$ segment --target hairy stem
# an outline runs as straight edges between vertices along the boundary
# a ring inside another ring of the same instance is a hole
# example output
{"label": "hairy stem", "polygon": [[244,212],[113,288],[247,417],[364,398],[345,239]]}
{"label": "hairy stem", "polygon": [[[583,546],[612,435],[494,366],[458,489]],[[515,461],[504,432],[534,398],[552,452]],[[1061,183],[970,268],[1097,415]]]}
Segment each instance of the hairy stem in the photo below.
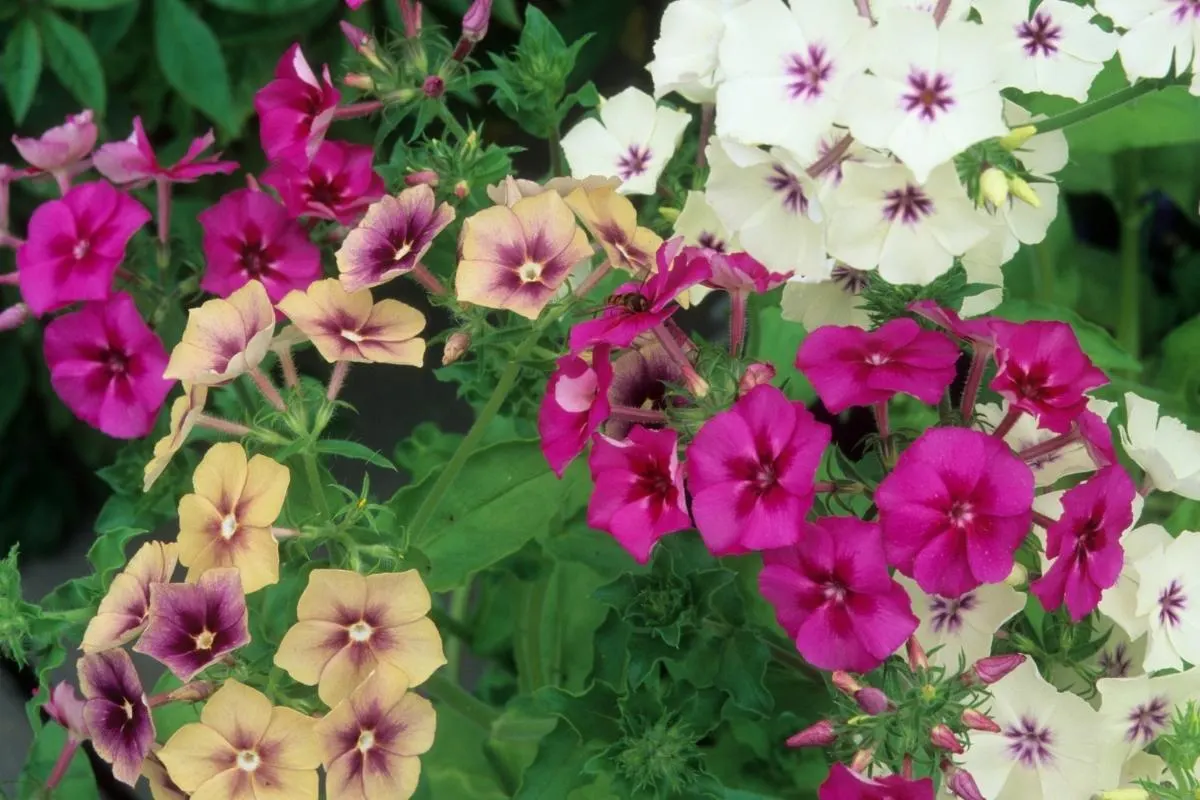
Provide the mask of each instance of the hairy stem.
{"label": "hairy stem", "polygon": [[715,106],[712,102],[701,104],[701,117],[697,152],[695,158],[695,165],[698,170],[707,166],[706,155],[706,148],[712,132],[715,118]]}
{"label": "hairy stem", "polygon": [[419,263],[414,266],[411,272],[412,277],[420,283],[427,291],[436,296],[444,296],[449,293],[445,286],[424,264]]}
{"label": "hairy stem", "polygon": [[1138,98],[1183,82],[1178,77],[1139,81],[1133,85],[1046,119],[1033,123],[1039,134],[1058,130],[1102,114]]}
{"label": "hairy stem", "polygon": [[730,354],[734,359],[740,356],[745,339],[747,324],[747,313],[748,295],[745,290],[730,292]]}
{"label": "hairy stem", "polygon": [[333,519],[321,479],[318,462],[316,454],[311,448],[302,452],[302,459],[306,476],[309,486],[310,493],[314,496],[316,505],[324,519],[328,520]]}
{"label": "hairy stem", "polygon": [[977,343],[975,346],[965,385],[960,408],[963,420],[969,423],[973,417],[975,404],[991,353],[991,348]]}
{"label": "hairy stem", "polygon": [[850,134],[846,134],[815,162],[807,168],[808,177],[817,178],[829,169],[836,167],[847,153],[854,140]]}
{"label": "hairy stem", "polygon": [[196,414],[195,421],[195,425],[235,436],[239,438],[250,434],[253,432],[251,428],[245,425],[209,415],[204,413]]}
{"label": "hairy stem", "polygon": [[287,411],[287,406],[279,392],[270,379],[260,368],[256,367],[248,372],[251,378],[268,403],[278,411],[283,412]]}
{"label": "hairy stem", "polygon": [[52,793],[65,775],[75,754],[81,743],[69,734],[46,782],[45,787],[48,793]]}
{"label": "hairy stem", "polygon": [[651,425],[656,424],[664,424],[668,421],[667,417],[663,412],[651,409],[645,409],[620,406],[610,408],[610,418],[635,424]]}
{"label": "hairy stem", "polygon": [[1114,162],[1116,177],[1117,207],[1122,223],[1120,242],[1121,279],[1119,292],[1120,302],[1117,329],[1117,339],[1125,350],[1136,358],[1140,354],[1141,256],[1141,233],[1144,214],[1140,200],[1141,172],[1141,156],[1138,150],[1129,150],[1116,155]]}
{"label": "hairy stem", "polygon": [[1001,439],[1008,434],[1024,412],[1016,407],[1010,407],[1005,416],[997,426],[992,434],[996,439]]}

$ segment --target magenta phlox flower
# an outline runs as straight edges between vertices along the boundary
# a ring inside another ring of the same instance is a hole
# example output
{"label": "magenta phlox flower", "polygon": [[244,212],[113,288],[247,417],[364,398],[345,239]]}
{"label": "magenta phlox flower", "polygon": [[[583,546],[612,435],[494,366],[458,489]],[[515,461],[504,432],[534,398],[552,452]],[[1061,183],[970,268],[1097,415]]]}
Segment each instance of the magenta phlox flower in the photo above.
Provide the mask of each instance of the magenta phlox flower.
{"label": "magenta phlox flower", "polygon": [[925,593],[954,598],[985,583],[1003,581],[1013,568],[1015,551],[1031,529],[1034,477],[1029,467],[1000,440],[980,432],[963,428],[930,428],[901,455],[893,471],[880,484],[875,495],[889,561],[903,574],[913,578]]}
{"label": "magenta phlox flower", "polygon": [[61,183],[87,166],[82,163],[92,151],[98,135],[92,110],[85,110],[78,114],[68,116],[62,125],[50,128],[38,137],[26,137],[12,136],[11,141],[21,157],[33,167],[54,175]]}
{"label": "magenta phlox flower", "polygon": [[592,528],[609,532],[639,563],[647,563],[654,545],[662,536],[691,527],[691,518],[687,512],[682,471],[677,452],[678,437],[675,431],[669,429],[653,430],[635,425],[624,440],[614,440],[600,434],[595,434],[588,462],[594,484],[587,514],[588,523]]}
{"label": "magenta phlox flower", "polygon": [[373,168],[373,147],[325,139],[309,162],[287,159],[276,162],[262,175],[262,181],[277,190],[289,214],[295,217],[305,216],[326,219],[349,225],[361,217],[367,207],[384,195],[385,185]]}
{"label": "magenta phlox flower", "polygon": [[872,778],[855,772],[844,764],[838,763],[833,765],[826,780],[818,790],[818,800],[934,800],[934,790],[932,781],[929,777],[913,781],[896,775]]}
{"label": "magenta phlox flower", "polygon": [[561,477],[569,463],[583,451],[589,438],[608,417],[610,409],[608,394],[613,378],[613,367],[610,361],[610,348],[606,345],[598,345],[592,350],[590,362],[576,355],[566,355],[558,359],[555,370],[550,377],[538,416],[538,428],[543,454],[555,473]]}
{"label": "magenta phlox flower", "polygon": [[1078,432],[1090,457],[1099,469],[1118,463],[1112,432],[1106,420],[1093,411],[1084,410],[1075,421]]}
{"label": "magenta phlox flower", "polygon": [[114,183],[140,187],[159,179],[173,183],[191,183],[206,175],[233,173],[238,167],[237,162],[220,160],[220,153],[202,157],[203,152],[214,144],[215,138],[212,130],[193,140],[183,157],[171,166],[160,165],[139,116],[133,118],[133,131],[127,139],[102,145],[93,156],[93,164],[103,176]]}
{"label": "magenta phlox flower", "polygon": [[32,311],[39,316],[78,301],[102,300],[109,296],[116,271],[125,256],[127,244],[137,230],[152,218],[150,213],[137,201],[116,189],[105,180],[73,186],[62,198],[42,203],[34,212],[29,222],[27,239],[17,252],[16,259],[22,296]]}
{"label": "magenta phlox flower", "polygon": [[226,297],[253,279],[262,282],[272,302],[278,302],[292,290],[302,290],[321,276],[320,250],[311,241],[303,226],[290,217],[283,207],[266,193],[249,189],[241,189],[225,194],[216,204],[197,215],[203,230],[202,244],[206,259],[206,270],[199,286],[207,292]]}
{"label": "magenta phlox flower", "polygon": [[110,436],[123,439],[140,438],[152,431],[158,412],[174,382],[161,377],[169,359],[162,342],[141,318],[132,298],[128,294],[118,293],[104,302],[88,304],[79,309],[56,318],[45,329],[43,346],[52,386],[67,407],[80,419]]}
{"label": "magenta phlox flower", "polygon": [[812,383],[829,412],[838,413],[852,406],[864,406],[887,401],[897,393],[909,394],[930,405],[936,404],[955,377],[959,350],[953,341],[941,333],[924,330],[912,319],[903,318],[890,321],[875,331],[865,331],[855,326],[824,326],[810,333],[799,348],[795,364]]}
{"label": "magenta phlox flower", "polygon": [[731,408],[707,420],[688,448],[688,484],[693,497],[692,510],[699,531],[710,551],[719,555],[790,546],[801,534],[800,523],[813,504],[815,472],[832,434],[827,426],[817,422],[803,404],[790,401],[779,389],[764,383],[737,400]]}
{"label": "magenta phlox flower", "polygon": [[1030,591],[1037,596],[1047,610],[1054,610],[1065,602],[1071,619],[1077,623],[1098,606],[1103,591],[1116,584],[1124,562],[1124,552],[1119,539],[1133,525],[1133,505],[1136,492],[1133,482],[1121,467],[1114,465],[1102,469],[1091,478],[1067,491],[1062,498],[1063,515],[1047,531],[1046,556],[1054,561],[1043,576],[1030,585]]}
{"label": "magenta phlox flower", "polygon": [[808,662],[821,669],[867,672],[881,665],[918,628],[919,620],[912,612],[910,599],[903,587],[890,577],[879,525],[850,517],[825,517],[806,525],[801,517],[791,522],[800,532],[800,539],[791,546],[765,552],[759,579],[760,592],[774,608],[778,622],[795,642],[798,650]]}
{"label": "magenta phlox flower", "polygon": [[1067,323],[1050,321],[1032,321],[1023,323],[996,322],[997,344],[995,355],[998,371],[990,387],[1001,395],[1015,408],[1035,416],[1041,427],[1065,434],[1088,405],[1084,392],[1109,383],[1105,374],[1094,366],[1082,349],[1072,328]]}
{"label": "magenta phlox flower", "polygon": [[260,120],[260,137],[263,148],[270,160],[289,158],[308,160],[314,158],[333,120],[341,93],[333,86],[328,66],[324,65],[320,81],[309,65],[298,43],[292,45],[278,62],[274,79],[256,93],[254,105]]}
{"label": "magenta phlox flower", "polygon": [[143,687],[128,653],[120,648],[82,656],[77,664],[80,687],[85,698],[84,717],[96,753],[111,764],[114,777],[131,786],[136,784],[141,775],[142,765],[155,740],[155,728]]}
{"label": "magenta phlox flower", "polygon": [[780,286],[787,281],[789,276],[784,273],[772,272],[747,253],[743,252],[725,254],[698,247],[689,249],[697,250],[705,257],[711,259],[711,275],[704,283],[710,287],[724,290],[732,294],[766,293]]}

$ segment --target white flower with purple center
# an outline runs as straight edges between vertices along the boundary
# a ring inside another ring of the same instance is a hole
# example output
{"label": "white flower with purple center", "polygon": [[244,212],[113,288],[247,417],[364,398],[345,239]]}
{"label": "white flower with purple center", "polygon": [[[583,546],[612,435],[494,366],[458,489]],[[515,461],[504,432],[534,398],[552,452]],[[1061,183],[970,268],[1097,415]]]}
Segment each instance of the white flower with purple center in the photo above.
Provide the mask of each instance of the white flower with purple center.
{"label": "white flower with purple center", "polygon": [[710,142],[707,153],[711,171],[706,187],[706,199],[728,230],[736,233],[744,250],[772,271],[806,276],[827,274],[824,241],[823,211],[819,196],[820,188],[800,164],[781,148],[772,148],[769,152],[733,141],[715,139]]}
{"label": "white flower with purple center", "polygon": [[[1084,442],[1080,439],[1052,452],[1036,458],[1028,462],[1035,478],[1035,484],[1040,487],[1052,486],[1063,477],[1096,471],[1097,466],[1089,454]],[[1016,453],[1054,439],[1059,434],[1037,426],[1037,420],[1030,415],[1023,415],[1004,437],[1005,441]],[[1005,411],[1000,405],[988,403],[979,405],[976,410],[982,417],[984,431],[994,430],[1004,417]],[[1089,396],[1086,409],[1107,420],[1116,407],[1114,403]],[[1141,508],[1141,498],[1136,498],[1137,510]]]}
{"label": "white flower with purple center", "polygon": [[650,95],[631,87],[601,102],[598,118],[584,119],[563,137],[561,144],[573,177],[581,179],[593,176],[614,177],[621,179],[620,192],[628,194],[654,194],[659,177],[677,148],[691,119],[688,113],[658,106]]}
{"label": "white flower with purple center", "polygon": [[1160,735],[1168,730],[1175,708],[1193,700],[1200,700],[1200,669],[1193,668],[1184,672],[1155,677],[1146,675],[1126,678],[1103,678],[1096,682],[1101,699],[1100,713],[1108,733],[1107,739],[1121,742],[1121,757],[1122,763],[1136,752],[1145,748]]}
{"label": "white flower with purple center", "polygon": [[[885,15],[897,10],[904,10],[917,11],[927,14],[932,14],[938,5],[937,0],[870,0],[869,4],[874,18],[879,19]],[[969,0],[951,0],[945,18],[958,20],[965,19],[971,10],[972,4]]]}
{"label": "white flower with purple center", "polygon": [[1149,641],[1143,666],[1148,673],[1162,669],[1180,669],[1185,663],[1200,664],[1200,577],[1195,566],[1200,563],[1200,532],[1185,532],[1165,546],[1134,562],[1138,582],[1136,615],[1147,620]]}
{"label": "white flower with purple center", "polygon": [[838,117],[848,81],[865,68],[869,21],[858,15],[853,3],[816,3],[794,0],[790,9],[780,0],[751,0],[726,16],[726,31],[720,47],[721,82],[717,90],[717,131],[720,136],[754,144],[777,145],[789,149],[795,157],[806,163],[817,158],[820,139]]}
{"label": "white flower with purple center", "polygon": [[[1144,560],[1161,552],[1174,541],[1165,528],[1157,524],[1148,524],[1135,527],[1123,536],[1121,541],[1125,556],[1124,564],[1116,584],[1102,595],[1098,610],[1121,628],[1130,639],[1138,639],[1148,632],[1150,625],[1150,614],[1138,614],[1138,594],[1141,581],[1137,565]],[[1135,507],[1135,520],[1138,515]]]}
{"label": "white flower with purple center", "polygon": [[895,11],[884,16],[873,30],[868,49],[870,75],[855,75],[846,88],[842,114],[853,135],[866,146],[888,149],[915,173],[918,183],[924,183],[935,169],[977,142],[1006,133],[993,59],[981,55],[992,51],[996,41],[982,26],[950,19],[938,28],[930,14],[913,11]]}
{"label": "white flower with purple center", "polygon": [[1005,584],[986,584],[957,598],[948,598],[924,593],[912,579],[897,575],[896,579],[910,596],[913,611],[921,621],[915,633],[917,640],[928,653],[931,664],[955,671],[963,660],[968,664],[991,654],[994,633],[1026,606],[1024,596]]}
{"label": "white flower with purple center", "polygon": [[1062,0],[1042,0],[1030,15],[1027,5],[1006,0],[975,0],[974,5],[981,14],[984,26],[995,31],[1000,85],[1028,92],[1039,92],[1069,97],[1081,102],[1086,100],[1092,83],[1107,61],[1115,54],[1120,37],[1091,23],[1093,10]]}
{"label": "white flower with purple center", "polygon": [[962,766],[974,776],[980,793],[989,800],[1082,800],[1097,792],[1118,785],[1122,760],[1115,757],[1114,743],[1103,735],[1100,714],[1077,695],[1058,691],[1041,677],[1034,662],[1028,660],[1011,673],[991,686],[993,701],[989,714],[1002,730],[998,733],[972,732],[970,745],[962,759]]}
{"label": "white flower with purple center", "polygon": [[946,164],[931,173],[923,186],[903,165],[877,166],[849,163],[843,167],[843,181],[831,195],[830,204],[838,210],[831,214],[826,243],[830,255],[854,269],[877,270],[884,279],[897,284],[926,284],[951,269],[956,258],[984,239],[988,231],[962,186],[952,164]]}
{"label": "white flower with purple center", "polygon": [[747,0],[677,0],[668,5],[663,14],[659,37],[653,45],[654,60],[647,66],[654,84],[656,98],[675,91],[694,103],[712,103],[715,97],[718,74],[718,48],[725,30],[725,20],[730,12]]}
{"label": "white flower with purple center", "polygon": [[[708,202],[703,191],[689,191],[682,209],[674,225],[674,234],[682,238],[685,244],[699,247],[714,254],[726,254],[742,250],[736,235],[731,234]],[[688,289],[688,296],[691,303],[697,303],[715,290],[701,283]]]}
{"label": "white flower with purple center", "polygon": [[863,307],[864,301],[863,294],[870,280],[870,273],[854,269],[832,261],[833,265],[829,274],[820,280],[804,279],[794,276],[785,284],[781,300],[782,319],[802,324],[809,332],[826,325],[854,326],[866,329],[869,325],[869,317]]}
{"label": "white flower with purple center", "polygon": [[1117,26],[1126,29],[1118,48],[1125,71],[1131,82],[1138,79],[1164,77],[1173,70],[1177,75],[1193,71],[1192,94],[1200,94],[1200,70],[1196,70],[1194,62],[1200,52],[1196,45],[1200,37],[1200,0],[1096,0],[1096,10],[1112,19]]}

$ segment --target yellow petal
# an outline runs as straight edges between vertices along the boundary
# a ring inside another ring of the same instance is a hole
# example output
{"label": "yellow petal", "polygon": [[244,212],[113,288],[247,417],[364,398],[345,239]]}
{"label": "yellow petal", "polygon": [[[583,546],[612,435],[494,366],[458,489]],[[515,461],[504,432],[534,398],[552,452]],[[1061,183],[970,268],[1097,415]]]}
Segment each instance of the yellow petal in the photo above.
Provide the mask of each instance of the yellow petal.
{"label": "yellow petal", "polygon": [[366,577],[366,607],[381,627],[393,627],[414,621],[428,614],[431,608],[431,596],[416,569],[403,572],[377,574]]}
{"label": "yellow petal", "polygon": [[361,780],[363,784],[363,796],[371,800],[406,800],[414,795],[420,778],[420,759],[392,755],[388,758],[386,771],[365,769]]}
{"label": "yellow petal", "polygon": [[206,724],[193,723],[182,726],[157,753],[173,782],[186,792],[191,792],[231,766],[236,758],[236,751],[224,737]]}
{"label": "yellow petal", "polygon": [[177,785],[170,779],[165,767],[158,758],[156,748],[143,763],[142,775],[148,780],[151,797],[155,800],[188,800],[187,795],[178,789]]}
{"label": "yellow petal", "polygon": [[413,338],[425,328],[426,322],[424,314],[415,308],[397,300],[384,299],[374,304],[368,319],[360,332],[364,338],[391,341],[403,341]]}
{"label": "yellow petal", "polygon": [[248,467],[247,456],[243,447],[236,442],[216,443],[207,451],[193,474],[193,484],[195,492],[209,500],[222,514],[233,510],[241,495],[246,482]]}
{"label": "yellow petal", "polygon": [[235,536],[228,560],[228,564],[214,564],[214,566],[235,566],[240,572],[245,594],[250,594],[264,587],[278,582],[280,561],[278,543],[267,528],[252,528],[242,526]]}
{"label": "yellow petal", "polygon": [[414,686],[421,684],[441,666],[447,664],[440,635],[434,623],[425,617],[404,625],[383,629],[380,636],[373,638],[373,649],[379,659],[403,670]]}
{"label": "yellow petal", "polygon": [[321,674],[318,690],[318,696],[327,706],[334,707],[348,696],[374,671],[378,663],[376,656],[371,647],[358,644],[344,647],[326,665]]}
{"label": "yellow petal", "polygon": [[[348,700],[333,707],[331,711],[315,722],[313,729],[323,763],[327,769],[342,755],[346,752],[346,740],[348,736],[356,736],[360,729],[356,704],[363,687],[359,687]],[[371,683],[370,678],[363,686]]]}
{"label": "yellow petal", "polygon": [[519,219],[511,208],[503,206],[497,206],[482,210],[464,221],[461,237],[460,258],[465,261],[478,260],[491,263],[496,261],[502,253],[514,251],[523,252],[525,248],[525,236]]}
{"label": "yellow petal", "polygon": [[323,620],[346,623],[339,614],[339,609],[344,609],[347,615],[356,617],[351,622],[361,618],[367,600],[367,583],[364,577],[353,571],[330,569],[315,569],[310,573],[307,585],[298,602],[297,615],[300,620]]}
{"label": "yellow petal", "polygon": [[423,365],[426,348],[426,340],[419,338],[395,342],[368,340],[359,343],[358,347],[365,361],[371,363],[388,364],[419,367]]}
{"label": "yellow petal", "polygon": [[429,700],[409,691],[402,697],[399,703],[393,705],[387,715],[391,719],[401,721],[404,726],[403,733],[393,742],[387,742],[384,746],[388,751],[404,756],[417,756],[426,752],[433,746],[436,734],[437,717],[435,709]]}
{"label": "yellow petal", "polygon": [[317,685],[325,665],[346,645],[347,633],[345,628],[330,622],[314,620],[298,622],[289,629],[281,641],[274,658],[275,665],[286,671],[297,682],[311,686]]}
{"label": "yellow petal", "polygon": [[253,779],[255,800],[317,800],[319,783],[316,768],[304,770],[284,769],[264,770],[255,774]]}
{"label": "yellow petal", "polygon": [[201,722],[219,733],[236,748],[247,748],[260,740],[270,725],[272,714],[272,705],[268,698],[260,692],[233,679],[228,679],[207,702],[201,712]]}
{"label": "yellow petal", "polygon": [[[181,498],[178,510],[180,529],[176,544],[179,562],[188,567],[204,565],[201,554],[211,548],[219,534],[222,515],[209,500],[196,494],[188,494]],[[214,566],[211,562],[206,566]]]}
{"label": "yellow petal", "polygon": [[190,800],[257,800],[254,784],[249,773],[234,767],[220,773],[202,785],[191,795]]}
{"label": "yellow petal", "polygon": [[122,573],[131,576],[144,585],[155,582],[168,582],[175,570],[178,559],[177,545],[158,541],[144,543],[130,560]]}
{"label": "yellow petal", "polygon": [[148,492],[167,466],[171,458],[184,444],[205,404],[208,390],[206,386],[184,384],[184,394],[174,401],[171,408],[169,429],[168,434],[154,444],[153,456],[144,469],[143,491]]}
{"label": "yellow petal", "polygon": [[518,219],[524,232],[524,239],[526,243],[541,242],[542,250],[555,255],[566,249],[582,232],[576,224],[574,215],[561,196],[553,192],[545,192],[532,197],[524,198],[512,207],[512,212]]}
{"label": "yellow petal", "polygon": [[321,765],[320,750],[313,728],[315,720],[290,708],[276,707],[273,712],[270,725],[258,746],[265,752],[270,752],[270,766],[290,770],[315,770]]}
{"label": "yellow petal", "polygon": [[257,527],[270,527],[277,519],[283,507],[290,479],[290,473],[287,467],[260,453],[249,460],[247,471],[247,475],[237,511],[237,517],[239,524]]}
{"label": "yellow petal", "polygon": [[145,585],[130,575],[120,574],[115,577],[107,593],[98,607],[96,616],[90,621],[84,633],[80,648],[85,652],[96,652],[120,646],[131,640],[141,629],[147,603]]}

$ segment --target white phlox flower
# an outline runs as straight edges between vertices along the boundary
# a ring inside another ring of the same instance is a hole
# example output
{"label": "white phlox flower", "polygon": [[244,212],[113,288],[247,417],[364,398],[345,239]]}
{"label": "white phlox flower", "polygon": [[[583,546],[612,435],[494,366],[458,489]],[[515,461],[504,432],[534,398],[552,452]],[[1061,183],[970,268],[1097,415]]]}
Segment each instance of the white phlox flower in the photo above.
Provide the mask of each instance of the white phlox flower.
{"label": "white phlox flower", "polygon": [[1191,430],[1178,419],[1167,416],[1159,416],[1159,404],[1132,393],[1125,393],[1126,425],[1120,428],[1120,437],[1125,451],[1146,473],[1154,488],[1194,500],[1200,500],[1200,433]]}
{"label": "white phlox flower", "polygon": [[1138,596],[1140,580],[1137,564],[1151,556],[1161,552],[1174,541],[1168,531],[1159,524],[1147,524],[1135,527],[1122,537],[1121,542],[1124,552],[1124,564],[1116,584],[1102,594],[1098,610],[1122,629],[1130,639],[1136,640],[1146,635],[1150,626],[1150,614],[1138,614]]}
{"label": "white phlox flower", "polygon": [[1145,618],[1148,624],[1148,646],[1143,666],[1147,672],[1182,668],[1185,663],[1200,664],[1200,573],[1195,566],[1200,563],[1200,532],[1186,531],[1170,543],[1133,563],[1138,581],[1136,615]]}
{"label": "white phlox flower", "polygon": [[1200,3],[1195,0],[1096,0],[1096,10],[1112,19],[1117,26],[1126,30],[1120,41],[1118,48],[1125,71],[1131,82],[1143,78],[1158,78],[1166,76],[1174,68],[1175,74],[1183,74],[1191,70],[1194,76],[1191,87],[1192,94],[1200,94],[1200,70],[1195,69],[1195,61],[1200,52],[1196,45],[1200,38]]}
{"label": "white phlox flower", "polygon": [[921,621],[914,635],[927,652],[931,664],[953,671],[962,663],[970,664],[991,654],[994,633],[1025,607],[1025,596],[1005,584],[986,584],[957,598],[946,598],[925,593],[910,579],[897,575],[896,579],[910,596],[913,612]]}
{"label": "white phlox flower", "polygon": [[807,280],[794,276],[784,285],[781,301],[782,318],[789,321],[801,323],[809,332],[825,325],[854,326],[866,329],[869,324],[869,317],[864,308],[863,293],[870,279],[869,273],[834,263],[827,276],[819,280]]}
{"label": "white phlox flower", "polygon": [[[1094,472],[1097,468],[1083,441],[1078,440],[1029,463],[1038,487],[1052,486],[1061,478],[1071,475]],[[1029,415],[1022,415],[1003,439],[1016,453],[1058,437],[1055,432],[1038,427],[1036,418]],[[985,430],[993,430],[1004,417],[1005,411],[998,404],[979,404],[977,411],[982,416]],[[1087,409],[1107,421],[1117,404],[1096,398],[1088,398]],[[1136,505],[1141,505],[1139,497]]]}
{"label": "white phlox flower", "polygon": [[[1063,130],[1034,135],[1013,153],[1033,177],[1028,184],[1038,200],[1037,206],[1012,195],[996,212],[1019,241],[1026,244],[1037,244],[1044,240],[1050,227],[1058,213],[1060,190],[1052,176],[1064,168],[1069,160],[1068,142]],[[1044,117],[1035,118],[1018,105],[1006,101],[1004,108],[1005,123],[1011,128],[1019,128]]]}
{"label": "white phlox flower", "polygon": [[[736,235],[732,235],[708,202],[704,193],[699,191],[688,191],[684,205],[674,225],[674,234],[682,238],[685,244],[698,247],[715,254],[722,254],[736,252],[742,249]],[[698,303],[714,290],[701,284],[689,288],[688,295],[691,303]]]}
{"label": "white phlox flower", "polygon": [[992,310],[1002,302],[1004,279],[1002,266],[1012,259],[1019,250],[1020,242],[1003,219],[981,210],[980,217],[988,232],[981,241],[964,252],[960,260],[965,272],[968,283],[988,285],[995,287],[965,298],[959,314],[964,317],[979,316]]}
{"label": "white phlox flower", "polygon": [[666,7],[661,22],[660,34],[653,46],[654,60],[646,66],[654,82],[655,96],[659,98],[674,91],[695,103],[711,103],[715,98],[717,81],[718,50],[725,28],[725,18],[733,10],[747,0],[676,0]]}
{"label": "white phlox flower", "polygon": [[1105,739],[1120,743],[1120,756],[1122,763],[1135,753],[1145,748],[1161,734],[1168,731],[1175,708],[1200,699],[1200,669],[1193,668],[1183,672],[1153,677],[1148,675],[1126,678],[1102,678],[1096,684],[1101,697],[1100,713],[1106,732]]}

